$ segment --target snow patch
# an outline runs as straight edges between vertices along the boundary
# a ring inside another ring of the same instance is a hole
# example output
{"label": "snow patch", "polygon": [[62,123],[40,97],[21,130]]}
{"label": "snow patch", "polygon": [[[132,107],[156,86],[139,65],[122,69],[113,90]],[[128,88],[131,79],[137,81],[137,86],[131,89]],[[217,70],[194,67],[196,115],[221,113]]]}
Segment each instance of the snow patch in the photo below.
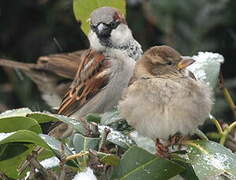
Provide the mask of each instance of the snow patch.
{"label": "snow patch", "polygon": [[93,170],[89,167],[85,169],[85,171],[79,173],[72,179],[75,180],[97,180],[96,176],[94,175]]}
{"label": "snow patch", "polygon": [[216,85],[220,69],[221,64],[224,62],[224,57],[221,55],[217,53],[207,52],[199,52],[198,55],[193,56],[190,58],[193,58],[196,62],[186,68],[193,73],[198,80],[201,80],[207,83],[210,87],[214,88]]}
{"label": "snow patch", "polygon": [[48,169],[59,166],[60,161],[59,160],[57,157],[53,157],[46,159],[40,162],[40,163],[44,168]]}

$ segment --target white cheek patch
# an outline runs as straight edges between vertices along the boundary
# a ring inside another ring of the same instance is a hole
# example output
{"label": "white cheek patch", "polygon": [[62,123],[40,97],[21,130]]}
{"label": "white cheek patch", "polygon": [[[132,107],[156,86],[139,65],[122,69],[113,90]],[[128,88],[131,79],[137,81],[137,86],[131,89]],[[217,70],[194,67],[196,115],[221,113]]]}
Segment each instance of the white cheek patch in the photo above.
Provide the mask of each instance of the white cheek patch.
{"label": "white cheek patch", "polygon": [[121,44],[123,44],[127,42],[131,39],[133,38],[132,34],[127,25],[123,24],[120,24],[116,29],[112,30],[111,35],[111,40],[112,44],[119,46]]}
{"label": "white cheek patch", "polygon": [[90,47],[95,50],[100,51],[106,50],[105,49],[105,47],[100,44],[102,43],[100,43],[98,38],[96,34],[97,33],[95,33],[92,31],[90,31],[88,35],[88,38],[90,43]]}

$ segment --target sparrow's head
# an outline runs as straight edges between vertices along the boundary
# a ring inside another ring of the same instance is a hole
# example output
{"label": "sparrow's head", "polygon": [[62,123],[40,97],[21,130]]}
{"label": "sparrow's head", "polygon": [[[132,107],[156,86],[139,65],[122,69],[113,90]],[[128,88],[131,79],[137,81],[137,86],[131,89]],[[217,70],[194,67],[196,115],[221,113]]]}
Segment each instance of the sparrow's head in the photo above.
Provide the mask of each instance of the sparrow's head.
{"label": "sparrow's head", "polygon": [[110,7],[102,7],[97,9],[92,12],[89,20],[90,22],[90,27],[91,29],[89,35],[90,44],[92,48],[96,50],[101,51],[108,47],[117,47],[121,46],[126,43],[131,39],[133,39],[132,33],[128,27],[125,19],[118,9]]}
{"label": "sparrow's head", "polygon": [[141,59],[138,61],[137,66],[138,69],[142,69],[154,76],[159,75],[165,76],[174,75],[181,73],[188,66],[195,62],[194,61],[193,59],[184,59],[177,51],[170,47],[166,46],[154,46],[146,51]]}

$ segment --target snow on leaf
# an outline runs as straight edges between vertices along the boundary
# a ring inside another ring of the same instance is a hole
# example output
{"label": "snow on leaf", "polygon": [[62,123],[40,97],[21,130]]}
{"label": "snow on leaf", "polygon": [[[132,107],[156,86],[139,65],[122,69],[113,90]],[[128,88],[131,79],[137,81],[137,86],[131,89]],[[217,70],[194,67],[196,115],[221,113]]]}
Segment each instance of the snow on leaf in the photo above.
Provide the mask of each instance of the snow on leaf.
{"label": "snow on leaf", "polygon": [[60,162],[60,160],[56,157],[52,157],[47,159],[46,159],[40,162],[40,163],[44,168],[49,169],[54,167],[58,167]]}

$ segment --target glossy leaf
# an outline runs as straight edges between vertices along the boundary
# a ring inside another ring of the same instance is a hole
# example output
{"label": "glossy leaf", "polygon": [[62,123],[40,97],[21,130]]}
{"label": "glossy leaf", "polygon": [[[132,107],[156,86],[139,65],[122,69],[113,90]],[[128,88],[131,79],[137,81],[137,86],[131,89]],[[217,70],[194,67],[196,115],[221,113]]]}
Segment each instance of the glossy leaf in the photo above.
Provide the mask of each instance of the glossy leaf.
{"label": "glossy leaf", "polygon": [[86,130],[82,124],[79,120],[76,120],[66,116],[60,115],[56,115],[55,113],[54,117],[67,124],[74,128],[75,130],[82,134],[85,134]]}
{"label": "glossy leaf", "polygon": [[0,161],[6,160],[14,157],[19,155],[23,153],[29,149],[27,146],[22,143],[7,143],[9,144],[4,144],[0,145]]}
{"label": "glossy leaf", "polygon": [[[43,134],[38,135],[43,139],[55,154],[58,155],[61,153],[62,149],[62,142],[61,142],[55,138],[51,136]],[[65,155],[70,155],[73,153],[69,150],[70,149],[64,146],[64,151]]]}
{"label": "glossy leaf", "polygon": [[38,123],[43,123],[50,122],[55,121],[53,122],[58,121],[60,120],[56,118],[53,114],[45,113],[31,113],[26,116],[36,120]]}
{"label": "glossy leaf", "polygon": [[193,168],[195,173],[198,177],[200,179],[202,179],[207,176],[217,176],[221,174],[223,174],[233,179],[236,178],[236,155],[226,148],[220,144],[210,141],[201,140],[198,140],[194,141],[187,141],[184,143],[186,146],[187,154],[181,156],[186,162],[191,164]]}
{"label": "glossy leaf", "polygon": [[146,151],[136,146],[132,146],[127,152],[126,151],[122,158],[118,167],[114,169],[114,173],[113,174],[112,179],[127,180],[131,179],[140,180],[146,179],[151,180],[156,180],[160,179],[161,180],[170,178],[175,176],[184,170],[185,169],[174,162],[171,161],[163,158],[161,158]]}
{"label": "glossy leaf", "polygon": [[83,151],[84,151],[84,152],[89,150],[90,149],[97,150],[99,144],[100,138],[94,138],[86,137],[82,135],[77,133],[77,134],[74,135],[73,140],[73,145],[77,153]]}
{"label": "glossy leaf", "polygon": [[86,120],[89,122],[91,122],[100,123],[101,119],[102,118],[98,115],[100,114],[90,114],[86,116]]}
{"label": "glossy leaf", "polygon": [[6,133],[9,132],[13,132],[19,130],[30,130],[36,133],[42,133],[41,127],[40,126],[37,121],[31,118],[25,117],[15,117],[11,116],[13,117],[9,117],[1,118],[0,121],[0,132]]}
{"label": "glossy leaf", "polygon": [[129,135],[133,141],[137,144],[137,146],[142,148],[153,154],[157,153],[156,152],[156,149],[155,142],[150,138],[142,136],[136,131],[132,131]]}
{"label": "glossy leaf", "polygon": [[115,109],[113,110],[108,112],[104,112],[106,113],[101,114],[101,124],[105,125],[109,125],[113,123],[117,122],[123,119],[120,115],[117,109]]}
{"label": "glossy leaf", "polygon": [[27,143],[31,143],[36,144],[47,149],[51,149],[50,148],[47,144],[40,136],[33,132],[28,130],[20,130],[15,132],[9,133],[0,133],[0,144],[13,143],[18,142]]}
{"label": "glossy leaf", "polygon": [[0,114],[0,118],[10,117],[19,116],[25,116],[30,113],[32,113],[32,111],[28,108],[22,108],[18,109],[15,109],[6,111]]}
{"label": "glossy leaf", "polygon": [[115,130],[107,126],[98,126],[100,134],[101,132],[101,135],[105,128],[106,128],[110,130],[110,132],[107,137],[107,140],[112,143],[117,145],[125,149],[127,149],[133,145],[134,145],[134,142],[127,136],[118,131]]}
{"label": "glossy leaf", "polygon": [[[4,173],[8,176],[12,178],[18,179],[19,178],[18,174],[17,169],[21,163],[25,160],[27,155],[31,152],[34,146],[30,146],[32,147],[30,148],[26,151],[17,156],[12,157],[11,159],[1,160],[0,163],[0,171]],[[24,174],[21,175],[24,176]]]}
{"label": "glossy leaf", "polygon": [[125,8],[126,4],[125,0],[74,0],[73,2],[73,6],[74,14],[78,22],[79,20],[82,24],[82,29],[86,35],[89,31],[89,24],[88,20],[90,16],[91,12],[97,8],[105,6],[109,6],[117,8],[124,14],[125,14]]}
{"label": "glossy leaf", "polygon": [[112,154],[108,154],[100,152],[97,152],[99,160],[103,163],[114,166],[118,166],[119,164],[120,158],[116,155]]}

